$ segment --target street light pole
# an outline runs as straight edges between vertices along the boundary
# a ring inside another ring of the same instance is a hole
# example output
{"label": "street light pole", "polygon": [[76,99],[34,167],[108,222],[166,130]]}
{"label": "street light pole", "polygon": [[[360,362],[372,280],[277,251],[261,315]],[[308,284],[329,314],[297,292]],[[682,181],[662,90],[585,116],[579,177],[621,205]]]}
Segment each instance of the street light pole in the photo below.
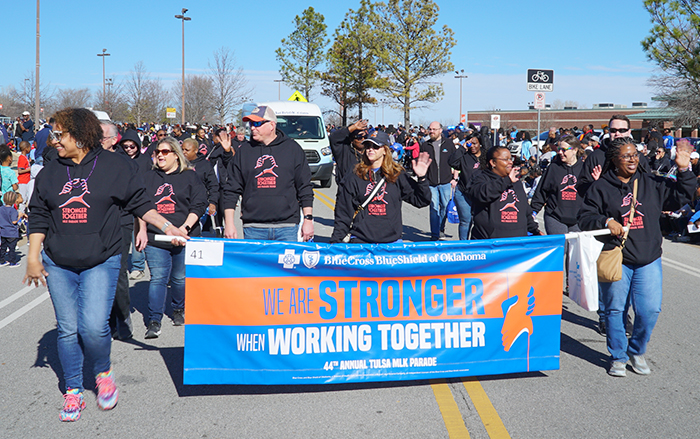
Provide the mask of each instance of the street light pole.
{"label": "street light pole", "polygon": [[111,97],[111,87],[113,84],[113,78],[106,78],[105,82],[108,88],[108,92],[109,100],[106,96],[105,99],[107,104],[108,104],[105,109],[105,111],[109,108],[108,112],[111,119],[112,113],[112,111],[111,111],[113,103]]}
{"label": "street light pole", "polygon": [[35,116],[34,120],[35,122],[35,130],[38,125],[39,119],[40,97],[40,0],[37,0],[36,23],[36,50],[35,93],[35,106],[34,110]]}
{"label": "street light pole", "polygon": [[182,19],[182,98],[181,121],[184,126],[185,120],[185,40],[184,25],[185,21],[191,20],[191,18],[184,15],[189,10],[186,8],[182,8],[182,12],[181,15],[175,15],[176,19]]}
{"label": "street light pole", "polygon": [[281,84],[283,81],[283,79],[275,79],[277,80],[273,80],[273,81],[278,83],[278,101],[282,100],[281,99]]}
{"label": "street light pole", "polygon": [[460,103],[459,120],[461,124],[461,118],[463,113],[462,112],[462,81],[464,78],[468,78],[468,76],[464,74],[464,69],[459,70],[461,71],[455,71],[456,75],[455,78],[458,78],[460,81]]}
{"label": "street light pole", "polygon": [[105,57],[111,55],[108,53],[106,53],[107,49],[103,48],[101,54],[96,55],[102,57],[103,71],[103,104],[106,107],[105,83]]}

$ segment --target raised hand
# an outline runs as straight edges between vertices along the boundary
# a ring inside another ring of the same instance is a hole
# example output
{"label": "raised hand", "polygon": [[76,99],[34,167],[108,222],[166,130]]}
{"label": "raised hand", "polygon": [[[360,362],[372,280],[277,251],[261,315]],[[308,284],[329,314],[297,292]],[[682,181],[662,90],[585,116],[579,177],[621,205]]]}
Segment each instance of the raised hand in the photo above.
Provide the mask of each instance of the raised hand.
{"label": "raised hand", "polygon": [[414,173],[419,177],[425,176],[429,167],[432,162],[428,152],[420,152],[418,159],[412,159],[413,169]]}

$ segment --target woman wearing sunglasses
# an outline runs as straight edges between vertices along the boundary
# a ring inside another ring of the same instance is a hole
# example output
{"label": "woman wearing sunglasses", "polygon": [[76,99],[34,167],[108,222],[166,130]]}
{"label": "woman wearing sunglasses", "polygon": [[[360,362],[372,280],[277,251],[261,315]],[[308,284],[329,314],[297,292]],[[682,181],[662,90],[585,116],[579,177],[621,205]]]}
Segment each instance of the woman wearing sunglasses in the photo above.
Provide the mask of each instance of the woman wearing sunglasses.
{"label": "woman wearing sunglasses", "polygon": [[464,138],[455,152],[448,158],[448,164],[454,169],[460,171],[458,183],[454,194],[454,198],[459,217],[459,240],[465,240],[469,239],[469,233],[472,222],[472,211],[471,202],[466,194],[472,177],[479,169],[484,169],[486,162],[486,153],[482,151],[480,137],[476,132],[472,132]]}
{"label": "woman wearing sunglasses", "polygon": [[[204,214],[208,204],[206,188],[184,156],[178,141],[171,137],[165,137],[158,142],[154,151],[154,161],[153,168],[144,174],[146,192],[156,205],[157,211],[184,234],[191,236],[200,236],[199,218]],[[159,229],[140,221],[135,231],[137,250],[144,250],[151,275],[149,287],[148,304],[149,311],[147,331],[144,338],[157,338],[161,332],[161,322],[165,308],[168,282],[171,288],[173,315],[172,319],[175,326],[184,325],[185,275],[185,247],[171,245],[171,243],[155,241],[155,235],[160,233]]]}
{"label": "woman wearing sunglasses", "polygon": [[472,179],[467,191],[467,196],[472,200],[473,220],[472,239],[484,239],[526,236],[530,233],[537,235],[541,234],[535,221],[522,183],[519,181],[521,168],[513,166],[513,161],[509,148],[498,146],[490,149],[486,154],[486,168],[476,173]]}
{"label": "woman wearing sunglasses", "polygon": [[[579,226],[584,230],[609,229],[611,234],[605,240],[604,251],[621,245],[625,234],[626,240],[622,249],[622,277],[619,281],[599,283],[605,310],[607,346],[612,359],[608,374],[617,377],[626,377],[626,367],[628,360],[634,373],[648,375],[651,371],[644,357],[651,335],[661,310],[662,294],[662,236],[659,220],[662,211],[675,210],[691,200],[698,181],[690,168],[691,147],[677,150],[675,161],[678,171],[675,180],[641,171],[640,155],[632,138],[623,137],[612,140],[606,151],[606,159],[600,178],[592,183],[584,198],[579,215]],[[635,316],[632,334],[629,341],[625,333],[626,304],[630,297]]]}
{"label": "woman wearing sunglasses", "polygon": [[[419,208],[429,206],[431,198],[429,187],[425,174],[432,160],[426,152],[420,154],[418,160],[413,160],[413,170],[418,178],[417,182],[408,176],[401,165],[393,160],[389,146],[389,137],[385,132],[377,131],[364,140],[364,150],[361,161],[355,168],[353,173],[347,175],[340,184],[335,211],[335,223],[330,243],[340,243],[350,233],[350,243],[388,243],[401,242],[403,230],[401,211],[403,200]],[[363,209],[357,210],[371,195],[372,198]],[[378,184],[379,189],[372,195]]]}
{"label": "woman wearing sunglasses", "polygon": [[101,410],[110,410],[117,404],[118,392],[113,378],[110,359],[111,335],[108,320],[114,299],[120,267],[122,247],[121,212],[125,210],[142,218],[156,229],[169,235],[187,236],[156,212],[155,206],[145,193],[141,178],[124,156],[105,151],[101,145],[103,135],[99,119],[88,109],[64,109],[55,114],[55,126],[49,137],[58,155],[57,159],[49,161],[37,176],[30,204],[29,231],[30,246],[24,283],[48,285],[56,316],[58,332],[57,343],[66,389],[63,408],[60,414],[61,421],[76,421],[85,405],[83,394],[83,361],[86,354],[92,359],[97,388],[97,404]]}

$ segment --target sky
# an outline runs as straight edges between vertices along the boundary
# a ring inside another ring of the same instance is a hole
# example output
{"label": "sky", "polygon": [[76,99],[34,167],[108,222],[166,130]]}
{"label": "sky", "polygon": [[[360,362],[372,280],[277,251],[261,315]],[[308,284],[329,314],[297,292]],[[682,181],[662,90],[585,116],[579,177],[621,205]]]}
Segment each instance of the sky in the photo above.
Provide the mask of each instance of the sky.
{"label": "sky", "polygon": [[[456,70],[464,69],[462,111],[523,110],[534,100],[534,93],[526,90],[526,69],[554,69],[554,89],[545,96],[547,101],[576,101],[581,109],[603,102],[631,106],[632,102],[646,102],[653,107],[654,90],[647,85],[648,78],[657,72],[655,65],[647,59],[640,43],[648,34],[652,24],[641,0],[590,0],[585,2],[500,0],[437,0],[440,11],[437,27],[446,25],[452,29],[457,43],[452,52],[451,60]],[[218,0],[182,0],[178,2],[163,0],[123,0],[117,3],[88,0],[57,2],[43,0],[40,11],[41,37],[40,59],[42,84],[53,87],[88,88],[96,92],[102,87],[102,59],[96,55],[107,48],[106,76],[117,82],[125,81],[136,63],[142,60],[150,76],[160,78],[168,90],[182,74],[182,22],[174,17],[185,6],[192,20],[185,23],[185,74],[204,74],[216,48],[231,48],[253,91],[252,101],[278,100],[279,65],[274,52],[294,29],[293,19],[309,6],[324,15],[330,39],[348,10],[359,8],[359,1],[292,1],[238,2]],[[0,87],[18,86],[35,67],[36,7],[35,2],[9,2],[4,8],[3,32],[10,43],[0,75]],[[458,122],[460,103],[460,80],[453,73],[434,78],[443,85],[445,94],[442,100],[412,112],[412,122],[426,124],[435,119],[450,125]],[[403,120],[401,111],[377,104],[364,114],[373,123],[397,123]],[[310,98],[323,109],[336,109],[331,101],[321,96],[319,86]],[[285,100],[295,91],[281,84],[281,98]]]}

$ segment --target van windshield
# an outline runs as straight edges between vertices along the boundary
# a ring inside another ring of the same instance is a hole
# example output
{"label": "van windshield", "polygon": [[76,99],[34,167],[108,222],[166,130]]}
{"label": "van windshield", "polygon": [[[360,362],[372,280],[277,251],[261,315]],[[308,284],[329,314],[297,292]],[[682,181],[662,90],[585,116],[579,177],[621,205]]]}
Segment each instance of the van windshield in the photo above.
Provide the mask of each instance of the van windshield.
{"label": "van windshield", "polygon": [[325,129],[323,126],[321,117],[315,116],[305,116],[277,115],[277,127],[289,137],[295,139],[304,139],[319,140],[325,138]]}

